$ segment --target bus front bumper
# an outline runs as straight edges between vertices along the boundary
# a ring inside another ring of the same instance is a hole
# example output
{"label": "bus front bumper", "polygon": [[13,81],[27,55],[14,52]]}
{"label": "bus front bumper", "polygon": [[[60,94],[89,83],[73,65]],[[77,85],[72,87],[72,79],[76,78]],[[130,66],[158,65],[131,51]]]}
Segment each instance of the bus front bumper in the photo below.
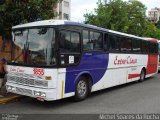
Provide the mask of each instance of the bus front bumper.
{"label": "bus front bumper", "polygon": [[56,89],[46,89],[31,87],[22,85],[18,85],[13,83],[8,83],[7,81],[6,86],[6,88],[8,92],[15,93],[17,94],[31,97],[36,98],[39,100],[44,101],[42,100],[51,101],[56,100]]}

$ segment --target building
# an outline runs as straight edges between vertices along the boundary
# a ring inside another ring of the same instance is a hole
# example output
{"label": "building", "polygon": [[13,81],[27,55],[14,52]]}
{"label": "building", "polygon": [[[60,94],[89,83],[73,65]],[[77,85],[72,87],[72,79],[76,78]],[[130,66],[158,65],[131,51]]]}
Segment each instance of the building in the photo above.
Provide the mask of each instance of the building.
{"label": "building", "polygon": [[155,24],[156,23],[160,20],[160,8],[154,7],[156,8],[154,8],[149,11],[148,12],[148,17],[149,21],[150,21]]}
{"label": "building", "polygon": [[71,0],[62,0],[64,1],[60,2],[55,6],[54,7],[53,9],[57,12],[57,17],[53,18],[55,19],[68,20],[70,20],[71,14]]}

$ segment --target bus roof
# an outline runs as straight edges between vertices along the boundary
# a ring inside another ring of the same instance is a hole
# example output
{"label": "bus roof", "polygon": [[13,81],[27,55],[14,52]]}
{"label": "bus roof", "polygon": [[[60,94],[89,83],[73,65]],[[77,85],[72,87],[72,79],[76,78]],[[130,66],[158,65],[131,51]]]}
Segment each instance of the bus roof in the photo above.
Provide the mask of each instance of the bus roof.
{"label": "bus roof", "polygon": [[93,25],[85,24],[77,22],[70,21],[66,20],[43,20],[45,21],[40,21],[32,22],[24,24],[13,26],[12,29],[23,28],[29,27],[44,26],[48,26],[63,25],[72,25],[85,27],[93,29],[101,30],[105,31],[108,29],[101,28]]}
{"label": "bus roof", "polygon": [[12,29],[25,28],[29,27],[44,26],[48,26],[63,25],[71,25],[83,27],[87,28],[94,29],[107,32],[113,33],[126,36],[131,37],[132,37],[140,39],[147,40],[149,39],[144,38],[129,34],[124,33],[111,30],[103,28],[88,24],[84,24],[82,23],[76,22],[65,20],[56,20],[50,19],[52,20],[47,20],[32,22],[24,24],[13,26]]}
{"label": "bus roof", "polygon": [[157,39],[153,38],[146,38],[144,37],[142,38],[148,41],[157,43],[159,41]]}

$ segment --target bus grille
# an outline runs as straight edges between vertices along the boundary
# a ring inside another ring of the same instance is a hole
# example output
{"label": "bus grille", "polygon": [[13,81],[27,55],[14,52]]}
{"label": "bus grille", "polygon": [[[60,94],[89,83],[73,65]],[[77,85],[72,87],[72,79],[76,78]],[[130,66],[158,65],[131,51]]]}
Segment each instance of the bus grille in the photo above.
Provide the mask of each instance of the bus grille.
{"label": "bus grille", "polygon": [[38,86],[42,86],[47,87],[48,86],[48,82],[44,81],[37,80],[36,82],[35,80],[35,85]]}
{"label": "bus grille", "polygon": [[43,80],[39,80],[26,78],[15,76],[13,76],[7,75],[7,81],[9,82],[13,82],[19,84],[27,85],[31,86],[44,87],[48,87],[48,82]]}
{"label": "bus grille", "polygon": [[16,88],[16,92],[20,94],[32,96],[32,90],[25,89],[21,88]]}

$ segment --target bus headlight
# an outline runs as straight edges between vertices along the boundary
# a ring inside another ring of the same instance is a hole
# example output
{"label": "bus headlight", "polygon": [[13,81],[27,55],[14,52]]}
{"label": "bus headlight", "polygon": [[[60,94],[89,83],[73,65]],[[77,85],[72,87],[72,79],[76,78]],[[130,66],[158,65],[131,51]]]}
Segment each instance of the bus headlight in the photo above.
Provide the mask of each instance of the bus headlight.
{"label": "bus headlight", "polygon": [[7,86],[7,90],[12,90],[12,87],[11,86]]}
{"label": "bus headlight", "polygon": [[46,97],[46,93],[41,92],[41,97]]}
{"label": "bus headlight", "polygon": [[42,94],[38,91],[34,91],[34,95],[36,96],[40,96]]}
{"label": "bus headlight", "polygon": [[16,88],[14,87],[12,87],[12,91],[16,91]]}
{"label": "bus headlight", "polygon": [[34,95],[37,96],[46,97],[46,93],[38,91],[34,91]]}
{"label": "bus headlight", "polygon": [[12,91],[16,91],[16,88],[11,86],[6,86],[7,90]]}

